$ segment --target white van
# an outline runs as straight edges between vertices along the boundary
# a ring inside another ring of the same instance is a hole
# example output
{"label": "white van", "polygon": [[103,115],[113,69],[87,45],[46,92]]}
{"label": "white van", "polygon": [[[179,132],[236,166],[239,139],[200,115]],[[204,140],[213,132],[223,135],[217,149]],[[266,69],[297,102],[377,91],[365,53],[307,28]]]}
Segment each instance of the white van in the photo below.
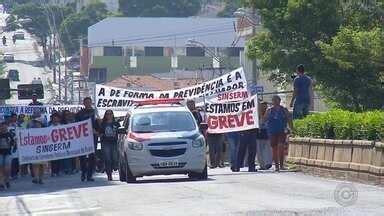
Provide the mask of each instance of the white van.
{"label": "white van", "polygon": [[149,104],[142,103],[133,109],[127,114],[123,123],[124,127],[119,129],[119,153],[119,168],[120,180],[130,183],[135,182],[137,177],[153,175],[187,174],[190,178],[203,179],[207,179],[206,146],[204,136],[200,133],[199,128],[192,114],[187,107],[177,103],[173,103],[159,104],[155,103]]}

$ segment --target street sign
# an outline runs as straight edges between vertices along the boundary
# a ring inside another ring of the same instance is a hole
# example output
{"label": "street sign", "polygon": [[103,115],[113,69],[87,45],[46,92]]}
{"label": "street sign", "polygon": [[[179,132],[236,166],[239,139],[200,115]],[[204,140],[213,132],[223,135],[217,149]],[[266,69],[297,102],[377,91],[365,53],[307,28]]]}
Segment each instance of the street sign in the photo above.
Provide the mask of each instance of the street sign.
{"label": "street sign", "polygon": [[44,89],[42,84],[21,84],[17,86],[18,90],[18,99],[22,100],[25,99],[32,99],[32,95],[35,94],[37,94],[37,98],[39,99],[43,99],[44,97]]}
{"label": "street sign", "polygon": [[10,90],[10,86],[9,79],[0,79],[0,99],[9,99],[11,96]]}
{"label": "street sign", "polygon": [[249,87],[249,88],[251,95],[260,94],[264,92],[264,87],[262,86],[251,84]]}

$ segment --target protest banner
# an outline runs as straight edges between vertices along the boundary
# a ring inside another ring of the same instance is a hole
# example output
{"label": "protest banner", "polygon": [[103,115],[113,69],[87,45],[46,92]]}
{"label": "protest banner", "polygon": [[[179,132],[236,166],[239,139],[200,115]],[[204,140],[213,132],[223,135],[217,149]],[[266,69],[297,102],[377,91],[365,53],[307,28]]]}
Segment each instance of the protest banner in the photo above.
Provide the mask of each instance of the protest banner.
{"label": "protest banner", "polygon": [[119,110],[128,108],[133,105],[135,101],[153,99],[161,99],[178,98],[189,99],[206,98],[214,101],[218,100],[222,101],[239,100],[239,98],[247,98],[248,96],[246,78],[242,67],[230,72],[230,73],[224,75],[197,85],[174,90],[162,91],[140,91],[125,89],[111,87],[103,85],[96,85],[95,94],[96,92],[96,108],[100,110],[105,109]]}
{"label": "protest banner", "polygon": [[258,109],[258,105],[257,94],[247,99],[235,102],[230,102],[222,103],[206,101],[205,108],[207,117],[208,129],[208,133],[223,133],[248,130],[260,127],[259,126]]}
{"label": "protest banner", "polygon": [[81,105],[45,105],[39,106],[19,105],[3,105],[5,106],[0,106],[0,116],[4,117],[5,116],[9,116],[13,113],[18,114],[16,115],[24,114],[26,117],[26,122],[32,114],[36,111],[40,112],[42,116],[43,122],[44,124],[48,123],[50,119],[50,115],[56,111],[59,112],[63,112],[61,111],[67,110],[71,112],[76,113],[85,107]]}
{"label": "protest banner", "polygon": [[93,134],[92,123],[90,119],[80,122],[69,124],[52,127],[23,129],[17,128],[16,133],[20,164],[34,163],[75,157],[92,153],[95,151],[94,146],[94,138]]}

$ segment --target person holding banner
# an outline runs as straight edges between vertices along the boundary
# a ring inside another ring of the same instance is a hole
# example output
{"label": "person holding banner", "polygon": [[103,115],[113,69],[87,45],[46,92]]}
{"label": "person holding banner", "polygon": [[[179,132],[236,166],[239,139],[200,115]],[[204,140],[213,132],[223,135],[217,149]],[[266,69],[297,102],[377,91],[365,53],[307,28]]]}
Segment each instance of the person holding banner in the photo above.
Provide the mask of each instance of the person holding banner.
{"label": "person holding banner", "polygon": [[255,165],[256,151],[257,149],[256,144],[257,146],[256,139],[256,133],[257,129],[251,129],[244,131],[240,132],[240,142],[238,154],[238,164],[237,168],[239,169],[243,165],[246,152],[248,152],[248,158],[247,156],[248,166],[248,172],[257,172]]}
{"label": "person holding banner", "polygon": [[[32,183],[37,184],[43,184],[43,180],[45,163],[43,162],[40,162],[32,164],[33,178]],[[28,124],[27,128],[41,128],[45,126],[43,125],[40,112],[36,111],[34,111],[31,121]]]}
{"label": "person holding banner", "polygon": [[14,142],[13,135],[8,131],[8,127],[6,123],[7,122],[1,122],[0,125],[0,175],[1,179],[0,181],[3,188],[10,188],[10,184],[9,179],[10,175],[11,163],[12,158],[11,157],[11,151],[15,144]]}
{"label": "person holding banner", "polygon": [[[83,99],[83,101],[84,109],[79,111],[76,115],[76,121],[81,121],[89,119],[91,119],[93,128],[94,140],[94,151],[96,151],[97,147],[99,125],[96,118],[96,111],[92,106],[92,100],[89,96]],[[86,178],[88,182],[89,181],[95,181],[92,177],[96,167],[95,158],[95,153],[93,153],[86,156],[81,156],[80,159],[81,173],[82,171],[81,177],[81,181],[85,181]]]}
{"label": "person holding banner", "polygon": [[272,153],[271,146],[269,142],[268,134],[267,129],[267,124],[264,120],[263,117],[265,114],[268,108],[268,106],[267,102],[261,102],[260,104],[259,119],[259,128],[256,135],[257,141],[257,159],[260,166],[260,170],[267,170],[271,168],[272,166]]}
{"label": "person holding banner", "polygon": [[273,160],[275,164],[275,170],[280,172],[280,169],[284,169],[284,152],[286,136],[285,130],[286,130],[288,123],[291,129],[292,127],[292,121],[290,117],[289,111],[284,107],[280,105],[281,99],[279,96],[275,95],[272,99],[273,106],[265,112],[264,121],[267,121],[267,128],[270,141],[272,148],[272,152]]}
{"label": "person holding banner", "polygon": [[37,99],[37,95],[38,94],[34,93],[32,95],[32,102],[28,105],[31,106],[41,106],[44,104],[42,103],[37,100],[38,98]]}
{"label": "person holding banner", "polygon": [[211,133],[207,133],[207,139],[209,151],[209,154],[210,168],[213,169],[218,167],[221,166],[221,157],[223,149],[224,139],[224,138],[223,134],[216,133],[216,134]]}
{"label": "person holding banner", "polygon": [[[63,165],[64,173],[67,174],[73,174],[77,172],[78,172],[78,170],[76,166],[77,160],[77,158],[68,158],[63,160]],[[75,114],[68,110],[64,110],[62,114],[62,124],[66,124],[75,123]]]}
{"label": "person holding banner", "polygon": [[116,121],[112,110],[107,110],[104,115],[104,117],[102,121],[100,129],[101,143],[102,151],[104,156],[104,160],[106,172],[107,173],[108,181],[112,181],[112,177],[113,165],[117,160],[116,156],[118,135],[118,129],[120,126],[119,122]]}
{"label": "person holding banner", "polygon": [[[12,152],[11,172],[11,178],[13,179],[17,179],[19,172],[19,164],[17,148],[16,150]],[[8,122],[8,129],[15,141],[15,133],[17,126],[18,128],[17,121],[17,115],[16,113],[12,113]],[[16,144],[16,141],[15,142]]]}
{"label": "person holding banner", "polygon": [[[58,176],[60,175],[60,171],[62,167],[62,160],[53,160],[50,162],[51,166],[51,177]],[[48,125],[52,127],[60,125],[61,121],[61,116],[56,110],[51,116],[51,120]]]}

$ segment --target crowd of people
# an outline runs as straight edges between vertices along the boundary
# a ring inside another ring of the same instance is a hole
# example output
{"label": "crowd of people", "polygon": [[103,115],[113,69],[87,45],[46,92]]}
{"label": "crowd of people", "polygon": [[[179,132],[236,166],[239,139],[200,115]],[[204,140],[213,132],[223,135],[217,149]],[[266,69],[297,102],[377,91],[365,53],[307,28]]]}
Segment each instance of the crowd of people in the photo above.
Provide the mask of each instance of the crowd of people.
{"label": "crowd of people", "polygon": [[[0,124],[0,189],[11,188],[10,181],[22,177],[31,176],[33,184],[44,184],[44,174],[48,168],[52,177],[64,175],[70,175],[81,172],[81,181],[94,181],[93,175],[97,167],[100,172],[106,172],[108,180],[112,181],[112,174],[113,170],[117,170],[117,130],[120,126],[114,117],[112,110],[105,111],[104,118],[98,120],[96,111],[92,106],[92,99],[88,97],[83,100],[85,108],[76,113],[66,110],[62,112],[53,112],[48,120],[37,110],[30,116],[22,114],[18,115],[13,113],[1,119]],[[31,164],[19,164],[15,132],[17,128],[37,128],[58,126],[64,124],[69,124],[87,119],[92,119],[93,128],[95,153],[77,158],[69,158]],[[32,101],[28,106],[42,106],[43,104],[37,101],[37,97],[34,93]],[[101,150],[97,150],[97,142],[100,138],[101,144]],[[100,162],[97,166],[96,153]]]}
{"label": "crowd of people", "polygon": [[[107,110],[101,120],[98,116],[96,111],[92,106],[92,99],[88,97],[83,100],[84,108],[75,114],[69,111],[53,112],[47,122],[38,111],[34,111],[32,116],[20,115],[13,113],[0,121],[0,189],[11,188],[10,180],[31,175],[33,184],[44,184],[44,174],[49,163],[51,176],[70,175],[81,171],[81,181],[94,181],[93,175],[97,167],[101,171],[106,173],[108,180],[112,181],[112,172],[118,168],[118,148],[117,144],[119,123],[115,118],[112,110]],[[284,162],[287,146],[287,136],[292,128],[292,120],[287,108],[282,106],[280,97],[276,95],[272,99],[271,107],[264,101],[260,101],[258,108],[259,120],[259,128],[243,131],[220,134],[212,134],[200,131],[205,134],[208,146],[208,152],[209,168],[225,167],[224,151],[229,153],[230,167],[233,172],[239,172],[244,166],[248,166],[248,172],[256,172],[256,158],[260,170],[268,170],[274,165],[276,171],[286,169]],[[19,165],[15,132],[17,128],[35,128],[50,127],[82,121],[92,119],[95,153],[75,158],[71,158],[31,164]],[[304,66],[298,66],[298,75],[294,83],[294,110],[293,114],[294,118],[301,118],[308,114],[311,94],[307,92],[311,87],[311,81],[304,73]],[[187,105],[199,125],[205,121],[204,117],[196,106],[193,100],[188,100]],[[29,106],[43,106],[38,100],[35,93]],[[96,151],[99,139],[101,144],[101,151]],[[97,166],[97,161],[101,161],[101,165]]]}

